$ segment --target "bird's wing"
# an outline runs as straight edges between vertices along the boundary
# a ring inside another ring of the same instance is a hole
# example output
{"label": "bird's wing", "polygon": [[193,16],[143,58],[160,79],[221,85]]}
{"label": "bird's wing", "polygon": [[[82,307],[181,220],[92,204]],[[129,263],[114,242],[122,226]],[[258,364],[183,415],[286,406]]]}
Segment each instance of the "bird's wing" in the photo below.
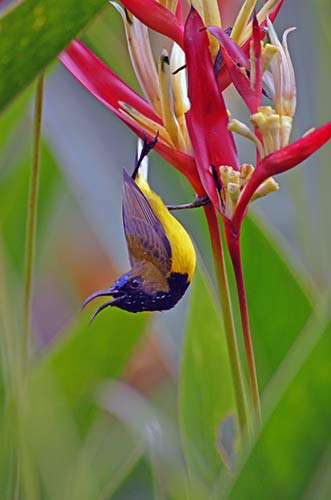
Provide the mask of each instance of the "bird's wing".
{"label": "bird's wing", "polygon": [[127,242],[131,266],[139,262],[148,261],[154,264],[161,272],[165,276],[170,272],[171,266],[172,253],[170,244],[163,227],[159,220],[154,213],[147,199],[132,178],[131,178],[124,169],[123,190],[123,218],[125,234]]}

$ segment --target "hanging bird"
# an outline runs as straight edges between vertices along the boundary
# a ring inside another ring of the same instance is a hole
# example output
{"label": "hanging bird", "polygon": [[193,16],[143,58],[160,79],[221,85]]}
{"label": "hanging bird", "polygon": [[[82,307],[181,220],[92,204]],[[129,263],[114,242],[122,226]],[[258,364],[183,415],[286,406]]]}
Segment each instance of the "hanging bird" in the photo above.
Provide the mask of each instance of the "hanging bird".
{"label": "hanging bird", "polygon": [[[152,142],[145,141],[134,171],[131,177],[124,169],[123,182],[123,221],[129,256],[131,270],[118,278],[108,289],[95,292],[85,300],[83,307],[96,298],[103,296],[109,296],[113,299],[98,307],[92,318],[91,322],[99,312],[109,306],[117,307],[134,313],[144,311],[161,311],[173,308],[184,294],[192,279],[196,263],[196,257],[193,244],[188,234],[182,225],[175,219],[159,196],[152,191],[145,177],[139,170],[143,159],[154,146],[157,140],[157,136]],[[199,206],[208,202],[203,200],[182,207]],[[181,208],[173,205],[172,209]]]}

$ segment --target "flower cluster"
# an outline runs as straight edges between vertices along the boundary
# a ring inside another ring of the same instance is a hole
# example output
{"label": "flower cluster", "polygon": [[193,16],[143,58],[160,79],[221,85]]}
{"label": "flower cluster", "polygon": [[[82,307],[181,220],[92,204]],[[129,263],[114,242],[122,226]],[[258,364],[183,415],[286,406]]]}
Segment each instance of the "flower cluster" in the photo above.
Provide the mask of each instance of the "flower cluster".
{"label": "flower cluster", "polygon": [[[123,0],[121,5],[111,2],[123,18],[131,60],[145,100],[133,91],[80,41],[74,41],[60,56],[62,62],[81,83],[130,127],[138,136],[159,137],[155,150],[185,175],[199,196],[208,196],[234,234],[238,234],[250,201],[278,189],[278,185],[271,177],[298,165],[331,138],[331,122],[309,132],[297,141],[290,143],[290,136],[296,105],[296,83],[286,37],[292,29],[287,30],[280,42],[273,25],[283,0],[267,0],[259,11],[255,12],[256,0],[245,0],[231,28],[224,29],[218,0],[202,0],[193,2],[194,7],[186,8],[180,0]],[[250,110],[250,126],[231,118],[222,93],[230,83],[234,85]],[[253,141],[256,148],[256,166],[245,164],[240,165],[233,133],[239,134]],[[163,50],[155,63],[150,41],[149,28],[168,37],[173,43],[170,51]]]}

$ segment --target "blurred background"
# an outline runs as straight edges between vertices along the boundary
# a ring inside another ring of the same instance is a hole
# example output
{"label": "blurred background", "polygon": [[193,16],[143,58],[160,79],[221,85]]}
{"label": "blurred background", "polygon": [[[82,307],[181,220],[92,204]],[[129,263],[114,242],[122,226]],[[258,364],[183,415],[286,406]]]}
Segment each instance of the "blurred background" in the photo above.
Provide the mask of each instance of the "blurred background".
{"label": "blurred background", "polygon": [[[130,171],[135,163],[136,137],[77,82],[57,61],[47,71],[43,117],[43,135],[36,265],[32,310],[33,336],[33,359],[35,364],[52,345],[79,325],[90,338],[90,347],[93,351],[93,337],[104,320],[115,324],[119,313],[108,310],[103,313],[116,319],[98,320],[88,329],[87,323],[94,306],[81,318],[80,307],[85,298],[95,290],[107,287],[117,276],[128,269],[128,260],[122,224],[121,208],[123,167]],[[250,208],[273,235],[295,271],[299,273],[308,291],[322,300],[330,294],[331,272],[330,161],[331,145],[327,144],[324,148],[298,168],[278,178],[280,191],[258,201]],[[149,401],[165,416],[170,434],[175,433],[176,387],[190,291],[174,310],[164,313],[126,318],[119,330],[114,326],[115,344],[139,329],[145,334],[133,346],[118,386],[113,387],[112,412],[125,419],[132,411],[137,417],[137,421],[129,424],[139,426],[139,421],[154,420]],[[10,303],[17,311],[10,317],[15,329],[19,323],[20,285],[23,273],[26,208],[32,144],[33,85],[11,105],[1,117],[0,156],[0,215]],[[292,139],[299,138],[304,132],[329,120],[331,115],[330,83],[331,79],[331,0],[292,0],[285,2],[275,25],[279,35],[288,27],[296,26],[297,30],[289,35],[289,44],[296,75],[298,99]],[[109,4],[89,25],[80,36],[109,66],[138,92],[139,88],[131,69],[121,19]],[[168,204],[192,202],[194,194],[184,177],[152,153],[150,157],[150,184]],[[194,210],[177,214],[193,237],[202,266],[213,281],[210,245],[202,211]],[[150,473],[143,460],[137,467],[134,480],[128,482],[117,494],[118,499],[151,499],[147,486],[151,480]],[[236,94],[230,88],[225,95],[233,117],[247,121],[247,114]],[[124,430],[114,423],[113,434],[121,447],[139,455],[139,443],[130,441]],[[243,140],[237,140],[241,162],[253,161],[253,148]],[[83,378],[89,353],[78,349],[76,354]],[[155,37],[155,55],[159,54],[168,41]],[[232,12],[241,2],[235,1],[227,14],[230,26]],[[73,361],[68,359],[67,376],[75,369]],[[156,424],[149,427],[154,437],[159,432]],[[106,336],[103,340],[104,349],[109,349]],[[253,300],[254,290],[249,288],[248,295]],[[101,419],[97,426],[105,425]]]}

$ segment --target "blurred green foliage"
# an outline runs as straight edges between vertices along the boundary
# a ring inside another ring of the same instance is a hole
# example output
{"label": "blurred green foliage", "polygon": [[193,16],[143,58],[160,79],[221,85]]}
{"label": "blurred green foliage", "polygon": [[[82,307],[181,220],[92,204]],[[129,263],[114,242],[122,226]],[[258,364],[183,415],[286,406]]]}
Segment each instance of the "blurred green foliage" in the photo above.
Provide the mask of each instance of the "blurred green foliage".
{"label": "blurred green foliage", "polygon": [[54,2],[50,0],[26,0],[0,19],[1,42],[0,47],[0,110],[30,83],[56,56],[86,24],[104,5],[104,0],[89,0],[85,2],[80,2],[76,0],[58,0]]}

